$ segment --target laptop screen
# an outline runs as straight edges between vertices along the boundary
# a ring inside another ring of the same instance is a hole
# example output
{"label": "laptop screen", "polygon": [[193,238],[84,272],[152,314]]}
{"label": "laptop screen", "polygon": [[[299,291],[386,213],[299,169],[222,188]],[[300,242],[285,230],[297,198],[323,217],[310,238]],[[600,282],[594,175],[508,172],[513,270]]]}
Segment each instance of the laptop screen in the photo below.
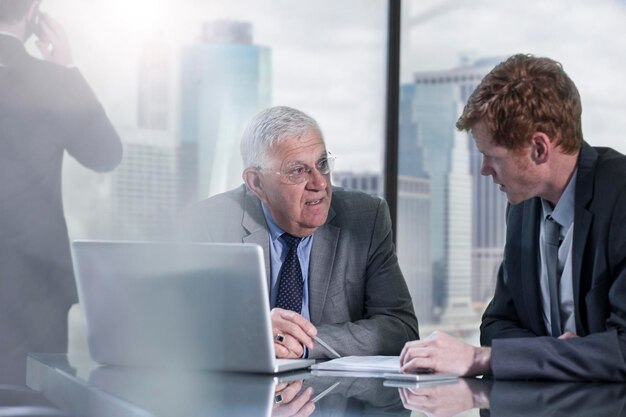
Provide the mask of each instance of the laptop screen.
{"label": "laptop screen", "polygon": [[272,372],[274,365],[274,353],[269,312],[269,299],[262,250],[259,246],[246,244],[186,243],[176,242],[75,241],[71,244],[79,296],[86,318],[89,349],[93,359],[102,364],[128,366],[205,369],[227,371]]}

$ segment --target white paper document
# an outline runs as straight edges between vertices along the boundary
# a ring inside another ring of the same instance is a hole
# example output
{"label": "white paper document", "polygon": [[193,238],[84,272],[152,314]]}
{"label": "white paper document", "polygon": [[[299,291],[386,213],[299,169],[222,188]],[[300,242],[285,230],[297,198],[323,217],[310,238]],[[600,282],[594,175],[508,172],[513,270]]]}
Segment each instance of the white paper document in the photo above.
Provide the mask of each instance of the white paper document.
{"label": "white paper document", "polygon": [[325,362],[317,363],[311,366],[311,369],[316,370],[339,371],[369,372],[392,373],[400,372],[400,367],[399,356],[349,356],[331,360]]}
{"label": "white paper document", "polygon": [[420,381],[453,380],[457,378],[454,374],[448,374],[427,372],[417,373],[401,373],[400,368],[399,356],[349,356],[318,363],[311,366],[312,374],[317,375],[356,376],[379,377],[394,380],[398,380],[414,382]]}

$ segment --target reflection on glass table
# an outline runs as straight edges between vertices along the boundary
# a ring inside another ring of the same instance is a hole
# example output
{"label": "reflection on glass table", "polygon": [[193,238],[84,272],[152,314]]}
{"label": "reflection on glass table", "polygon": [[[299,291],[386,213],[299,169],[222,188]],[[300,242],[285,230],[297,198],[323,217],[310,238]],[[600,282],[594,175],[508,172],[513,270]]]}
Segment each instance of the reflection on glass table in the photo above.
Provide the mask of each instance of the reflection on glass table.
{"label": "reflection on glass table", "polygon": [[492,381],[467,378],[460,378],[451,382],[446,381],[429,383],[418,383],[413,386],[406,386],[398,388],[403,405],[408,409],[420,412],[430,417],[451,417],[467,410],[485,408],[489,406],[489,395]]}
{"label": "reflection on glass table", "polygon": [[30,387],[42,393],[56,405],[77,415],[93,417],[124,416],[159,417],[212,416],[216,415],[276,417],[318,415],[333,415],[356,416],[378,414],[408,416],[411,412],[403,407],[397,389],[384,387],[382,379],[315,377],[305,371],[288,373],[277,376],[256,374],[166,371],[162,370],[98,366],[87,359],[69,362],[66,355],[56,354],[31,354],[28,360],[28,383]]}
{"label": "reflection on glass table", "polygon": [[31,354],[28,359],[27,380],[29,387],[41,393],[56,406],[73,415],[89,417],[148,417],[253,416],[257,417],[318,416],[427,416],[431,417],[466,416],[494,416],[499,417],[522,416],[626,416],[626,384],[531,382],[517,382],[462,378],[458,380],[410,383],[368,378],[315,376],[305,371],[282,374],[278,376],[253,374],[167,371],[99,366],[87,358],[80,360],[61,354]]}
{"label": "reflection on glass table", "polygon": [[513,416],[527,417],[544,415],[553,417],[626,416],[626,384],[614,383],[575,383],[507,381],[495,381],[492,388],[490,398],[490,412],[481,413],[481,415],[494,417]]}
{"label": "reflection on glass table", "polygon": [[626,416],[626,384],[537,382],[525,381],[501,381],[461,378],[454,384],[417,384],[413,387],[403,387],[399,389],[403,405],[407,408],[419,413],[414,415],[425,415],[429,417],[442,417],[476,415],[497,417],[528,416],[561,416],[565,417],[586,416]]}

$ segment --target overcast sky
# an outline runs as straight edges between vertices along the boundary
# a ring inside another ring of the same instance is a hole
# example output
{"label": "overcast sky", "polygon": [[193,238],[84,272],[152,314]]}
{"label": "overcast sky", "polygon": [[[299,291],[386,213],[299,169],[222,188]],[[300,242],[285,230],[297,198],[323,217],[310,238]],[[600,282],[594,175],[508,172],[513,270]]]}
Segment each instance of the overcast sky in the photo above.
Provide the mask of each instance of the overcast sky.
{"label": "overcast sky", "polygon": [[200,0],[108,0],[99,2],[75,0],[50,0],[41,7],[64,23],[71,40],[77,64],[91,83],[117,126],[132,126],[136,119],[137,61],[141,45],[156,38],[172,46],[175,60],[180,47],[193,42],[199,33],[202,21],[224,18],[243,20],[253,22],[254,43],[270,47],[272,56],[273,104],[294,106],[309,113],[318,120],[325,134],[329,148],[339,155],[338,169],[381,170],[384,116],[387,4],[386,0],[320,0],[315,2],[295,0],[214,1]]}
{"label": "overcast sky", "polygon": [[[175,51],[198,36],[201,21],[220,18],[235,18],[253,22],[255,43],[272,47],[273,104],[288,104],[307,111],[320,122],[330,148],[339,155],[338,168],[372,172],[381,169],[384,121],[387,0],[220,0],[109,0],[95,1],[73,0],[46,0],[41,7],[65,24],[75,53],[75,60],[93,86],[116,125],[124,128],[135,124],[137,68],[138,53],[143,42],[159,37]],[[415,71],[446,70],[458,65],[461,54],[478,58],[528,52],[558,59],[579,87],[583,101],[583,127],[586,139],[593,145],[610,145],[626,153],[626,143],[622,137],[626,129],[626,92],[623,88],[626,57],[625,38],[626,9],[622,0],[603,0],[499,1],[492,0],[404,0],[402,79],[407,83]]]}
{"label": "overcast sky", "polygon": [[442,70],[458,65],[460,56],[464,54],[476,57],[507,56],[516,53],[530,53],[546,56],[560,61],[579,89],[583,105],[583,129],[586,140],[593,145],[611,146],[626,153],[626,119],[623,115],[626,110],[626,49],[623,44],[626,39],[626,9],[624,1],[606,0],[497,1],[493,0],[451,1],[416,0],[404,3],[406,14],[402,79],[408,81],[413,72],[423,70]]}

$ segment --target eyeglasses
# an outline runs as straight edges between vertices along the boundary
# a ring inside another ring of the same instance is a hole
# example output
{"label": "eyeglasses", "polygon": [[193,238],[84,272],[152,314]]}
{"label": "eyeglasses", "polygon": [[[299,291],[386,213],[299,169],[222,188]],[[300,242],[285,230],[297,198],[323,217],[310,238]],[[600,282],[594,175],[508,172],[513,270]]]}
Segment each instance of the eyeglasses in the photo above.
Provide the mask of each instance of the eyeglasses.
{"label": "eyeglasses", "polygon": [[281,176],[284,181],[289,184],[300,184],[306,181],[308,181],[314,169],[315,169],[322,175],[328,175],[332,171],[336,157],[329,152],[325,156],[319,159],[316,163],[314,168],[308,166],[299,162],[293,162],[284,167],[281,167],[281,171],[273,171],[269,169],[260,168],[260,169],[269,171]]}

